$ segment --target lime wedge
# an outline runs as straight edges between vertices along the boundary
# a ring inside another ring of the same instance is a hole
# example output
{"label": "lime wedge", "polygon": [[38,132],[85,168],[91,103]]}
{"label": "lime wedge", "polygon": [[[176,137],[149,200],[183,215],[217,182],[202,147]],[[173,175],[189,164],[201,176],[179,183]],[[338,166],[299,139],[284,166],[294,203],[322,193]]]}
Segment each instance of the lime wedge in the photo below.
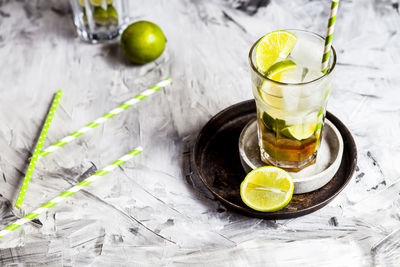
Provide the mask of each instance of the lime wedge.
{"label": "lime wedge", "polygon": [[296,64],[294,61],[290,60],[284,60],[274,64],[268,69],[267,73],[267,77],[275,81],[279,81],[281,80],[281,76],[283,72],[287,72],[296,70]]}
{"label": "lime wedge", "polygon": [[298,140],[303,140],[308,138],[312,136],[319,126],[317,120],[316,121],[308,123],[306,123],[290,126],[281,130],[281,134],[287,137]]}
{"label": "lime wedge", "polygon": [[262,117],[262,122],[266,128],[271,130],[271,129],[276,132],[286,127],[286,123],[285,121],[278,118],[275,119],[270,115],[266,112],[263,112]]}
{"label": "lime wedge", "polygon": [[266,128],[270,130],[274,129],[275,119],[271,117],[268,113],[264,112],[263,113],[261,119],[262,122]]}
{"label": "lime wedge", "polygon": [[85,0],[78,0],[79,4],[83,7],[85,7]]}
{"label": "lime wedge", "polygon": [[280,210],[286,206],[290,201],[292,197],[294,188],[294,184],[289,174],[285,171],[276,167],[266,166],[255,169],[249,173],[248,173],[240,187],[240,194],[243,201],[249,207],[258,211],[269,212]]}
{"label": "lime wedge", "polygon": [[290,53],[293,49],[296,43],[297,37],[291,33],[287,31],[274,31],[264,36],[258,43],[255,49],[255,62],[257,67],[261,72],[266,73],[268,70],[276,61],[279,58],[285,59]]}

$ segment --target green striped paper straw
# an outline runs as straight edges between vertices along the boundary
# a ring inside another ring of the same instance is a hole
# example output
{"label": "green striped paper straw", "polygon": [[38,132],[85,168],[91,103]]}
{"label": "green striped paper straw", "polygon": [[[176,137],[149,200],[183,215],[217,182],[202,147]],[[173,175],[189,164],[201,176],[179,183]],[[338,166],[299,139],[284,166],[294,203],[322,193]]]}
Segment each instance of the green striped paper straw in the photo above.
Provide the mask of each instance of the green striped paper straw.
{"label": "green striped paper straw", "polygon": [[32,156],[22,185],[16,202],[15,207],[19,209],[21,207],[27,188],[35,167],[36,163],[41,152],[42,147],[46,137],[48,129],[51,123],[56,109],[60,100],[62,94],[62,90],[58,90],[58,91],[54,97],[51,107],[47,115],[45,122],[43,126],[37,143],[34,150],[33,156]]}
{"label": "green striped paper straw", "polygon": [[63,201],[75,193],[79,191],[87,186],[100,177],[112,171],[120,165],[131,159],[136,155],[142,152],[142,147],[138,147],[133,150],[119,159],[94,174],[71,188],[43,205],[39,208],[19,219],[12,224],[3,229],[0,233],[0,238],[1,238],[10,233],[24,224],[32,220],[42,213],[45,212],[57,204]]}
{"label": "green striped paper straw", "polygon": [[324,74],[327,72],[332,42],[332,38],[333,36],[336,18],[337,10],[338,10],[339,0],[332,0],[331,5],[329,20],[327,30],[325,41],[324,50],[322,60],[321,69]]}
{"label": "green striped paper straw", "polygon": [[61,139],[61,140],[42,150],[40,156],[43,157],[53,152],[61,147],[77,138],[93,128],[103,123],[107,120],[124,111],[128,108],[136,104],[148,96],[152,95],[160,89],[170,84],[171,82],[171,78],[166,78],[158,83],[152,87],[140,93],[131,99],[127,101],[118,107],[105,114],[82,128],[67,136]]}

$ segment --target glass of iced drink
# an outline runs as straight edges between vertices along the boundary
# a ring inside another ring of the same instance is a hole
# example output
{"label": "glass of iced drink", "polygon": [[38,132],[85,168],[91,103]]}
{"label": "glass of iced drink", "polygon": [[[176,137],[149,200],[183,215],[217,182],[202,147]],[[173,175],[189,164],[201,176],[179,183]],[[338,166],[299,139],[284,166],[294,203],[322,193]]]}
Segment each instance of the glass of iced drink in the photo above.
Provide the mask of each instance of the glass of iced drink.
{"label": "glass of iced drink", "polygon": [[129,18],[128,14],[129,10],[129,0],[70,0],[71,7],[73,12],[73,17],[78,36],[83,40],[95,43],[114,39],[120,34],[125,25],[129,22]]}
{"label": "glass of iced drink", "polygon": [[262,160],[266,163],[293,171],[298,171],[315,162],[321,139],[321,133],[323,129],[327,100],[331,89],[332,75],[336,61],[336,53],[332,46],[328,67],[326,74],[321,71],[321,61],[325,39],[317,34],[301,30],[287,30],[272,32],[259,39],[252,47],[249,54],[253,92],[257,108],[258,139]]}

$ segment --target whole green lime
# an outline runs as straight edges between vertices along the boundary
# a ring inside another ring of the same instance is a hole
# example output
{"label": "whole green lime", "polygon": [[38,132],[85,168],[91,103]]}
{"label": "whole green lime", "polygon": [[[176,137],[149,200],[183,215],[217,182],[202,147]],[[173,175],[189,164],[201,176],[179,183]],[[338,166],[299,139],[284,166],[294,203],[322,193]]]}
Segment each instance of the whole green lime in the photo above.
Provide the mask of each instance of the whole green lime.
{"label": "whole green lime", "polygon": [[130,25],[126,28],[122,34],[121,39],[121,45],[122,51],[126,58],[132,62],[136,64],[144,64],[152,61],[158,58],[163,52],[165,48],[166,39],[161,29],[155,24],[151,22],[147,21],[139,21]]}

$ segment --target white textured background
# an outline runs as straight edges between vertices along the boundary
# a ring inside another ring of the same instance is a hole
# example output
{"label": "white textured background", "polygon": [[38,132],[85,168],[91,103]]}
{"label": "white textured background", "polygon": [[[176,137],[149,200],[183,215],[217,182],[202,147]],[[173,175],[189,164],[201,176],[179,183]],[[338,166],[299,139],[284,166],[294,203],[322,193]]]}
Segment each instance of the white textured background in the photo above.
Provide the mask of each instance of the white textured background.
{"label": "white textured background", "polygon": [[359,154],[358,168],[348,187],[328,206],[310,215],[290,220],[268,221],[241,216],[227,210],[200,188],[193,186],[187,166],[187,157],[194,139],[200,129],[211,116],[227,106],[252,97],[247,56],[251,44],[262,35],[275,29],[299,28],[325,34],[330,1],[252,0],[131,0],[132,20],[145,19],[154,21],[162,28],[168,39],[166,51],[158,61],[140,67],[129,65],[122,57],[117,44],[89,45],[76,39],[67,0],[0,0],[0,223],[3,228],[15,219],[9,207],[14,201],[37,136],[53,94],[59,88],[65,91],[47,138],[48,145],[101,115],[166,76],[174,78],[173,86],[142,102],[137,106],[39,162],[25,199],[23,210],[29,212],[74,184],[84,172],[104,166],[140,143],[146,151],[131,162],[72,197],[65,203],[40,216],[42,227],[27,224],[0,241],[0,266],[12,266],[16,263],[49,266],[129,266],[133,265],[196,266],[360,266],[397,266],[400,261],[400,141],[400,20],[398,0],[341,0],[334,39],[338,60],[336,75],[328,109],[347,125],[355,137]]}

